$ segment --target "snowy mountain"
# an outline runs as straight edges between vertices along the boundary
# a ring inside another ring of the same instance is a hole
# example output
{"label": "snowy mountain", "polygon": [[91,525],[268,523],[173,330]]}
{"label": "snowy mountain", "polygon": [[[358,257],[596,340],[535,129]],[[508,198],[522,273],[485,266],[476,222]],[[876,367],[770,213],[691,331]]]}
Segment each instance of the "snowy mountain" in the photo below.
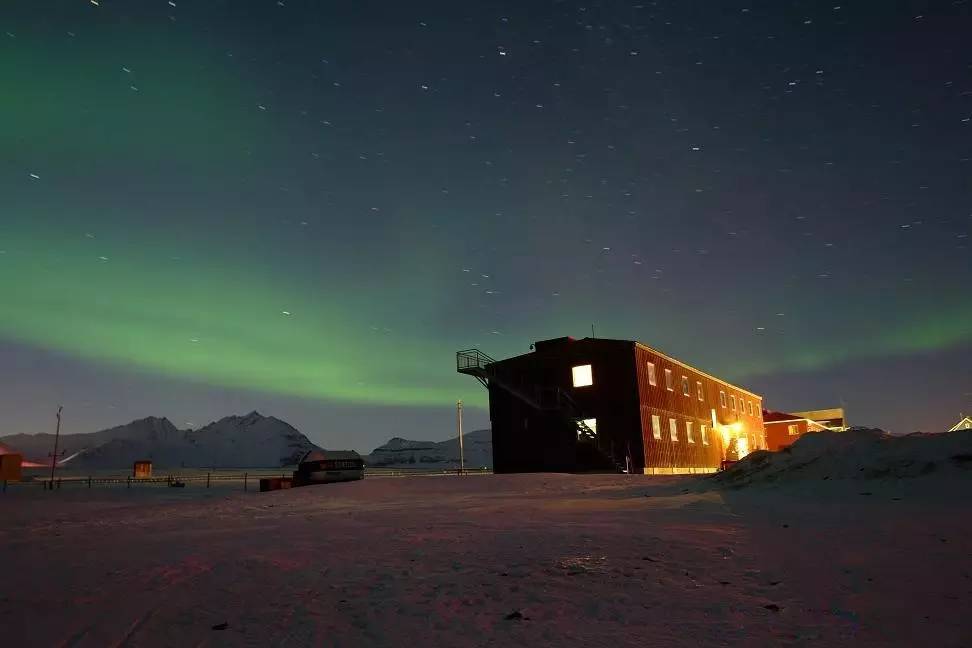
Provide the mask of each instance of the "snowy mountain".
{"label": "snowy mountain", "polygon": [[[459,451],[458,436],[442,442],[416,441],[395,437],[385,444],[375,449],[371,454],[364,457],[366,464],[378,467],[439,467],[448,468],[459,467]],[[492,467],[492,453],[491,430],[485,429],[471,432],[463,436],[465,464],[468,468]]]}
{"label": "snowy mountain", "polygon": [[[157,467],[177,468],[182,467],[273,467],[294,464],[306,451],[320,449],[292,426],[278,419],[253,412],[244,416],[228,416],[196,430],[179,430],[166,418],[151,417],[134,421],[128,424],[89,434],[62,435],[58,449],[65,452],[64,466],[79,469],[102,469],[130,467],[135,460],[148,459]],[[54,434],[5,436],[4,441],[20,449],[30,458],[45,457],[53,446]]]}
{"label": "snowy mountain", "polygon": [[[159,438],[164,439],[181,432],[167,418],[147,417],[122,425],[92,433],[72,434],[62,434],[59,439],[58,454],[64,453],[62,459],[66,459],[79,452],[90,450],[115,439]],[[27,458],[39,461],[49,462],[49,454],[53,448],[55,435],[47,433],[39,434],[21,434],[2,437],[3,442],[15,448]]]}

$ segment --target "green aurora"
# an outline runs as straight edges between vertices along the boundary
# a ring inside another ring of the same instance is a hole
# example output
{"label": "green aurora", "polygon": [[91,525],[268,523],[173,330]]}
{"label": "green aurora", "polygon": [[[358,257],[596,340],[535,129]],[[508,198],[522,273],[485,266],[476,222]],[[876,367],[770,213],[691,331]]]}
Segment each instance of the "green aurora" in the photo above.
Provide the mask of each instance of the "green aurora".
{"label": "green aurora", "polygon": [[[700,170],[685,162],[686,181],[654,180],[642,192],[644,224],[632,225],[611,197],[589,212],[561,197],[634,186],[627,170],[656,162],[651,159],[608,160],[584,177],[580,160],[542,139],[545,123],[510,132],[502,119],[491,125],[496,143],[467,153],[470,129],[491,119],[464,96],[457,108],[403,103],[419,85],[396,86],[398,73],[369,90],[372,68],[330,71],[316,49],[306,68],[280,43],[258,58],[258,46],[231,31],[197,32],[160,18],[128,30],[82,3],[65,9],[67,19],[0,39],[0,150],[7,151],[0,201],[0,339],[105,364],[213,385],[326,401],[395,405],[441,405],[470,390],[469,380],[453,373],[454,350],[477,345],[496,357],[522,353],[533,340],[567,334],[586,335],[594,322],[601,337],[636,338],[736,382],[780,372],[825,370],[857,359],[942,350],[972,342],[972,308],[965,274],[914,262],[903,285],[890,269],[862,271],[852,255],[883,260],[887,249],[906,249],[900,230],[848,239],[845,256],[816,259],[814,269],[794,254],[770,253],[759,263],[724,244],[714,247],[704,273],[678,274],[703,262],[671,256],[670,248],[698,246],[689,211],[723,213],[723,204],[687,207],[699,195],[690,190],[666,201],[663,187],[693,187]],[[643,267],[665,266],[667,274],[651,277],[605,261],[609,241],[582,244],[615,229],[614,239],[651,258]],[[555,123],[558,147],[595,119],[578,107],[578,116]],[[322,52],[345,38],[337,25],[313,42]],[[817,264],[835,268],[833,281],[816,280]],[[482,170],[509,166],[496,181]],[[565,165],[578,188],[566,191]],[[536,133],[533,143],[506,142]],[[722,230],[706,222],[711,238]]]}
{"label": "green aurora", "polygon": [[[430,292],[420,278],[360,289],[277,275],[232,259],[174,244],[121,244],[83,236],[64,238],[35,227],[18,233],[3,232],[4,252],[0,257],[0,294],[4,295],[5,312],[0,321],[0,334],[5,338],[98,361],[206,383],[301,397],[360,403],[426,405],[446,403],[456,394],[457,378],[451,371],[452,352],[476,342],[495,354],[519,352],[520,340],[513,345],[494,336],[480,341],[455,333],[427,330],[437,311],[448,307],[450,294]],[[798,344],[778,350],[776,357],[745,362],[729,353],[721,358],[721,369],[740,382],[753,375],[778,371],[820,369],[856,358],[943,348],[969,341],[971,308],[967,307],[895,324],[876,335],[853,340],[844,346],[819,346],[810,352]],[[677,331],[657,329],[659,339],[680,340]],[[538,331],[562,331],[553,320],[539,323]],[[105,249],[139,250],[102,257]],[[565,321],[579,322],[581,315],[561,313]],[[389,306],[387,292],[405,297]],[[619,321],[611,329],[637,330]]]}

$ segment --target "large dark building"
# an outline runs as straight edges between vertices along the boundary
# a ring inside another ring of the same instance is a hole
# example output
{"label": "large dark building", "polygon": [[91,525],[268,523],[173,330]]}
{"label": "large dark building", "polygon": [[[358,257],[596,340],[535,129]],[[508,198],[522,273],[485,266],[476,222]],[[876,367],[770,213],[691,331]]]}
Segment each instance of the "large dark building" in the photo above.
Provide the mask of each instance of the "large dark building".
{"label": "large dark building", "polygon": [[762,418],[762,397],[712,376],[638,342],[621,340],[559,338],[534,343],[532,353],[498,361],[475,349],[457,352],[457,371],[476,377],[488,388],[495,472],[616,470],[654,474],[670,474],[717,471],[722,461],[738,459],[752,450],[766,448]]}

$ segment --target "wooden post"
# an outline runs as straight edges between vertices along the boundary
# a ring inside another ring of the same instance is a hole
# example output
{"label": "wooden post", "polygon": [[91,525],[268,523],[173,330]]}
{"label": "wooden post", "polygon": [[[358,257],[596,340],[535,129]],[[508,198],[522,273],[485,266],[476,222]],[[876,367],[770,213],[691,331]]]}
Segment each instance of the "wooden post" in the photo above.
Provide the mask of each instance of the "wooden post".
{"label": "wooden post", "polygon": [[210,488],[210,473],[207,473],[207,480],[206,485],[207,489]]}
{"label": "wooden post", "polygon": [[61,414],[63,407],[59,405],[56,416],[57,422],[55,439],[53,452],[51,454],[51,490],[53,490],[58,448],[59,438],[59,432],[61,421]]}
{"label": "wooden post", "polygon": [[461,476],[464,472],[464,457],[463,436],[462,413],[462,402],[460,399],[457,403],[457,421],[460,462],[459,473]]}
{"label": "wooden post", "polygon": [[127,488],[130,488],[131,484],[131,476],[128,476],[127,479]]}
{"label": "wooden post", "polygon": [[87,485],[89,490],[90,489],[92,485],[92,479],[90,475],[87,480]]}
{"label": "wooden post", "polygon": [[248,491],[248,473],[244,472],[244,491]]}

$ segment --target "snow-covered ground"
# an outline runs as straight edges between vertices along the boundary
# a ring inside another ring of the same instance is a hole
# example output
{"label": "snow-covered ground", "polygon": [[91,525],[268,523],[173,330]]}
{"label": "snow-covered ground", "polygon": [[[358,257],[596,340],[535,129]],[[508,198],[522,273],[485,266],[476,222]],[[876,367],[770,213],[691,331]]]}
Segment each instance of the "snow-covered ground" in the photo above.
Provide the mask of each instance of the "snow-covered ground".
{"label": "snow-covered ground", "polygon": [[551,474],[385,478],[259,494],[217,489],[109,489],[46,491],[22,487],[0,495],[0,629],[16,646],[351,646],[516,645],[653,646],[968,646],[972,637],[972,525],[969,469],[930,471],[908,480],[865,478],[801,481],[785,488],[763,484],[729,489],[717,480],[697,478]]}

